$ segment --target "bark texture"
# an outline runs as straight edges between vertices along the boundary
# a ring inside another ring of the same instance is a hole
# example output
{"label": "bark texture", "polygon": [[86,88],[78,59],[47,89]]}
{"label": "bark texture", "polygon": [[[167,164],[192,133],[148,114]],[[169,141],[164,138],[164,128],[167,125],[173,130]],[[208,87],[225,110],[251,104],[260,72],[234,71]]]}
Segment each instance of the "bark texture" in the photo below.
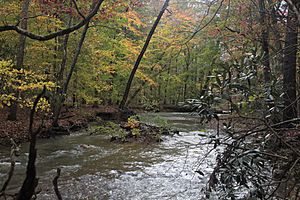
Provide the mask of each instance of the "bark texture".
{"label": "bark texture", "polygon": [[36,168],[35,163],[37,154],[36,143],[36,138],[38,133],[40,132],[42,125],[40,126],[38,130],[34,131],[33,128],[33,124],[35,112],[37,105],[39,101],[44,95],[46,91],[46,88],[44,87],[43,91],[38,95],[34,102],[33,107],[31,110],[30,117],[29,130],[30,140],[29,153],[27,166],[26,173],[26,177],[23,183],[18,195],[16,199],[19,200],[30,200],[34,194],[36,186],[38,185],[38,179],[36,176]]}
{"label": "bark texture", "polygon": [[269,84],[270,84],[271,74],[270,62],[269,55],[269,31],[268,24],[266,19],[266,15],[265,0],[259,0],[260,18],[260,22],[262,29],[261,38],[261,42],[263,54],[262,62],[263,66],[264,78],[266,88],[268,88]]}
{"label": "bark texture", "polygon": [[[297,108],[296,85],[296,78],[297,48],[298,26],[297,15],[293,8],[293,5],[289,4],[289,8],[286,29],[285,44],[284,51],[284,55],[283,78],[283,85],[284,97],[284,101],[283,120],[288,120],[293,118],[297,118]],[[293,0],[295,6],[298,0]]]}
{"label": "bark texture", "polygon": [[58,124],[58,120],[61,110],[63,104],[65,99],[65,95],[67,94],[68,87],[72,76],[76,67],[77,62],[85,39],[86,35],[87,32],[89,27],[89,23],[87,23],[84,27],[84,29],[81,35],[81,37],[71,64],[70,70],[67,77],[66,81],[63,86],[62,89],[62,90],[58,97],[58,101],[56,107],[57,105],[54,115],[53,126],[59,126]]}

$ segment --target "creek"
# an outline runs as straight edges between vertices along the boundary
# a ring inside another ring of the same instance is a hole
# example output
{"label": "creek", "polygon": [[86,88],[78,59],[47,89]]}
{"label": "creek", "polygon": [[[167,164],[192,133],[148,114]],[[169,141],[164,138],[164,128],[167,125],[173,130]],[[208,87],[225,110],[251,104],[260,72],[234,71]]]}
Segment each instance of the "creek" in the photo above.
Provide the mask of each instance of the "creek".
{"label": "creek", "polygon": [[[203,198],[204,191],[209,175],[212,171],[219,149],[213,150],[203,161],[202,159],[213,146],[205,143],[209,141],[208,137],[202,137],[217,134],[213,130],[203,130],[196,116],[192,116],[187,113],[149,113],[141,115],[145,122],[158,117],[167,121],[170,126],[181,131],[173,136],[162,136],[163,141],[159,143],[146,144],[140,143],[130,143],[118,144],[110,142],[110,135],[89,135],[87,131],[80,131],[69,136],[63,136],[47,139],[39,139],[37,145],[38,152],[37,163],[37,170],[39,181],[37,199],[45,200],[56,199],[53,189],[52,181],[56,174],[56,168],[61,168],[61,176],[58,183],[63,199],[126,199],[130,200],[149,199],[199,199]],[[17,192],[24,179],[28,152],[28,144],[22,144],[20,155],[17,159],[16,167],[13,178],[7,190],[8,194]],[[10,166],[9,158],[10,148],[1,148],[0,153],[0,186],[2,186]]]}

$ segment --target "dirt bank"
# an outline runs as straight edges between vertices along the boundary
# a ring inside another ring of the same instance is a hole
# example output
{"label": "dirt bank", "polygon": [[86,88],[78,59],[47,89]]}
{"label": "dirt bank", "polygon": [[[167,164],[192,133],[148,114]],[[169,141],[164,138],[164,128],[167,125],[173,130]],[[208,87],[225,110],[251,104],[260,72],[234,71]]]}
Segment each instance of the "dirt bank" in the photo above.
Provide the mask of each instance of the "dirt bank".
{"label": "dirt bank", "polygon": [[[60,117],[59,122],[60,128],[51,128],[52,119],[50,115],[46,115],[46,116],[42,113],[37,113],[34,122],[34,127],[35,129],[43,123],[41,132],[38,137],[49,137],[52,135],[70,134],[70,132],[78,130],[87,127],[88,123],[95,120],[97,116],[101,117],[105,117],[117,118],[118,109],[116,107],[106,106],[93,107],[91,106],[87,106],[79,108],[64,108]],[[7,121],[8,110],[9,109],[5,108],[0,110],[0,145],[10,145],[10,138],[14,139],[18,143],[24,142],[28,141],[28,137],[29,117],[30,109],[19,109],[17,118],[19,119],[16,121]]]}

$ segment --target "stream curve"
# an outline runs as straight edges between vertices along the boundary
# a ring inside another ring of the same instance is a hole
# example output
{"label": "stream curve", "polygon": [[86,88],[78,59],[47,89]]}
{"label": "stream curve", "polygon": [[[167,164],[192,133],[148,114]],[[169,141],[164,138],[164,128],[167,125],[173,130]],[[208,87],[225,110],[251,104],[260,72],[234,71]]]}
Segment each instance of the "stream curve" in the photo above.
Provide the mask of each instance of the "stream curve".
{"label": "stream curve", "polygon": [[[39,139],[37,146],[38,151],[37,166],[37,171],[39,179],[38,192],[37,199],[45,200],[56,199],[53,189],[52,181],[56,173],[56,168],[60,167],[62,171],[59,180],[59,189],[64,199],[126,199],[130,200],[149,199],[199,199],[203,198],[204,190],[208,177],[212,170],[219,149],[215,149],[203,160],[206,154],[213,146],[205,144],[209,140],[202,135],[214,135],[215,131],[204,130],[199,124],[197,117],[184,113],[148,113],[140,115],[146,122],[151,119],[157,117],[168,121],[169,125],[180,130],[179,134],[171,136],[162,136],[164,140],[160,143],[150,144],[131,143],[117,144],[109,142],[110,137],[105,135],[90,135],[85,131],[80,131],[69,136],[64,136],[48,139]],[[21,156],[17,158],[16,169],[12,180],[7,190],[8,193],[12,193],[17,192],[25,176],[25,172],[28,144],[24,144],[21,150]],[[10,166],[8,157],[10,149],[8,148],[0,149],[0,184],[1,186],[6,178],[6,174]]]}

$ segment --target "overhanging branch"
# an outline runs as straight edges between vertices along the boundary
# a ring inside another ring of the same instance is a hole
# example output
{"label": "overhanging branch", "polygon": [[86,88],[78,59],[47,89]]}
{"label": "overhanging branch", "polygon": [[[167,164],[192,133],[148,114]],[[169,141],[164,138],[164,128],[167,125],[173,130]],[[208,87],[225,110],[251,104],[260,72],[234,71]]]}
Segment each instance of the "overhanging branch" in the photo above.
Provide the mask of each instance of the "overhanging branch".
{"label": "overhanging branch", "polygon": [[55,32],[51,33],[47,35],[39,35],[31,32],[27,30],[23,29],[16,25],[10,25],[0,26],[0,32],[9,31],[14,31],[20,34],[35,40],[44,41],[46,41],[52,39],[56,37],[65,35],[77,30],[89,22],[97,13],[100,7],[104,0],[98,0],[98,1],[95,6],[92,10],[87,17],[86,17],[81,21],[75,25],[71,27]]}

